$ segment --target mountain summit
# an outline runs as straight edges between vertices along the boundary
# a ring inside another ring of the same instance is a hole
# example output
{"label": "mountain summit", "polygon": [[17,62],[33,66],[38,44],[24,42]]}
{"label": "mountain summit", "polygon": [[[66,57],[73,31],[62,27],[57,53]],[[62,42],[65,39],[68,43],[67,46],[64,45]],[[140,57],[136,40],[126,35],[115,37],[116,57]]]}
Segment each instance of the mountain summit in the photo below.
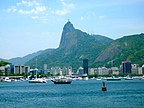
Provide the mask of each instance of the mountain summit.
{"label": "mountain summit", "polygon": [[70,32],[71,32],[75,29],[73,25],[69,20],[64,26],[63,29],[63,34]]}
{"label": "mountain summit", "polygon": [[[72,46],[74,43],[72,43],[73,38],[74,39],[72,35],[70,34],[76,29],[72,26],[74,25],[69,21],[64,25],[62,34],[60,43],[59,48],[62,49],[66,49],[68,46],[68,48]],[[71,39],[72,39],[72,40],[71,41]]]}

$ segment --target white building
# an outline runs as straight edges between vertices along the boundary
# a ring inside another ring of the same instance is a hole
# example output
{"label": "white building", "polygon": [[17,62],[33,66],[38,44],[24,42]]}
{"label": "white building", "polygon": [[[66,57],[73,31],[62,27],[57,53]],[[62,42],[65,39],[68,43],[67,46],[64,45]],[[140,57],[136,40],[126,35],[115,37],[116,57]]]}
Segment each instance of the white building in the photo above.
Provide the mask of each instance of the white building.
{"label": "white building", "polygon": [[142,71],[142,67],[138,67],[138,74],[143,74]]}
{"label": "white building", "polygon": [[117,75],[119,74],[119,70],[118,67],[112,67],[111,70],[112,73],[110,74]]}
{"label": "white building", "polygon": [[98,75],[108,75],[109,74],[109,70],[105,67],[99,67],[98,70]]}

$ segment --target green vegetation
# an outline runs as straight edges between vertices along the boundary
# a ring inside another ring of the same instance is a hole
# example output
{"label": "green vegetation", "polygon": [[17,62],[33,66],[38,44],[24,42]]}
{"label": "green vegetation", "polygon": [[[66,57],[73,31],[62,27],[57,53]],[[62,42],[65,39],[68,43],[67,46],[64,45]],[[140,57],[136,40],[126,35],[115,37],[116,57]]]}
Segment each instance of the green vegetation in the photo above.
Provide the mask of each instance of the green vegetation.
{"label": "green vegetation", "polygon": [[[96,57],[99,55],[102,50],[103,49],[113,40],[111,39],[103,36],[97,35],[90,35],[86,33],[76,29],[73,30],[68,32],[65,32],[63,31],[64,33],[63,33],[64,40],[61,40],[61,41],[60,47],[54,50],[49,53],[45,53],[34,58],[28,62],[27,61],[26,65],[31,65],[29,66],[35,67],[35,61],[37,57],[38,63],[38,68],[43,68],[43,64],[48,64],[48,68],[52,67],[53,66],[58,66],[62,67],[66,66],[71,66],[73,67],[73,71],[76,72],[76,70],[79,66],[83,66],[83,59],[88,58],[89,60],[89,66],[91,67],[95,61]],[[65,45],[66,46],[62,46],[61,44]],[[64,38],[64,37],[68,37],[66,38]]]}
{"label": "green vegetation", "polygon": [[141,66],[143,63],[144,65],[144,34],[138,34],[140,35],[136,35],[126,36],[122,38],[118,39],[114,41],[101,53],[96,61],[97,63],[97,65],[102,64],[108,67],[115,66],[119,67],[122,61],[126,61],[126,60],[130,61],[134,64],[139,64]]}
{"label": "green vegetation", "polygon": [[114,66],[118,67],[120,66],[122,61],[130,60],[133,64],[138,64],[141,66],[144,62],[144,34],[133,35],[129,36],[125,36],[119,39],[115,40],[113,40],[104,36],[96,35],[90,35],[86,33],[76,29],[73,26],[69,21],[64,27],[61,40],[59,47],[59,48],[51,50],[50,52],[46,52],[39,55],[35,57],[26,63],[26,65],[28,65],[32,67],[36,67],[35,62],[36,58],[38,61],[38,68],[44,69],[43,68],[43,64],[48,64],[48,68],[58,66],[62,67],[66,66],[70,66],[74,69],[74,73],[79,66],[83,66],[83,62],[82,60],[86,58],[89,60],[89,67],[96,67],[103,66],[110,67]]}
{"label": "green vegetation", "polygon": [[8,64],[12,64],[11,63],[4,61],[0,60],[0,66],[4,66]]}

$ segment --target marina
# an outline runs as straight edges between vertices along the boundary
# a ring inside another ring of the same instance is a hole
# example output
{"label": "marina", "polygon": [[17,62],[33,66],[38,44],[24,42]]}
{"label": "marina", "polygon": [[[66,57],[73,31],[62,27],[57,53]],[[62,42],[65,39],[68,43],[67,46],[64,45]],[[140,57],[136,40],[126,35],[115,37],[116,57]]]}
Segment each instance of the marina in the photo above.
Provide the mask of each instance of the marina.
{"label": "marina", "polygon": [[73,80],[71,84],[60,84],[56,85],[51,81],[46,82],[48,83],[29,83],[28,81],[8,82],[0,82],[0,108],[78,108],[76,107],[83,108],[135,108],[143,108],[144,104],[144,82],[143,80],[135,79],[131,80],[111,81],[105,81],[105,83],[107,88],[106,92],[101,90],[102,82],[101,80],[91,79],[87,80]]}

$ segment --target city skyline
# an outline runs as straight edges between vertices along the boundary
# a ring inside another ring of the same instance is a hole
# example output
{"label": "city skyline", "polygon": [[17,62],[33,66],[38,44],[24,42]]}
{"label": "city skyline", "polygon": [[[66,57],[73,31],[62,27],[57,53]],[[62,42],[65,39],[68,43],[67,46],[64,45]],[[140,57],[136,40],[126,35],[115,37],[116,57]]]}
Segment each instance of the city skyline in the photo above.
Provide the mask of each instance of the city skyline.
{"label": "city skyline", "polygon": [[113,39],[116,39],[126,35],[136,34],[143,33],[144,27],[144,11],[143,13],[144,5],[144,0],[126,0],[128,1],[120,0],[108,0],[110,1],[104,0],[91,0],[87,1],[77,0],[31,0],[1,0],[0,3],[0,43],[0,58],[10,59],[16,57],[22,57],[28,54],[42,50],[50,48],[57,48],[60,42],[62,30],[65,23],[70,19],[75,28],[79,29],[85,32],[92,34],[97,34],[106,36]]}

